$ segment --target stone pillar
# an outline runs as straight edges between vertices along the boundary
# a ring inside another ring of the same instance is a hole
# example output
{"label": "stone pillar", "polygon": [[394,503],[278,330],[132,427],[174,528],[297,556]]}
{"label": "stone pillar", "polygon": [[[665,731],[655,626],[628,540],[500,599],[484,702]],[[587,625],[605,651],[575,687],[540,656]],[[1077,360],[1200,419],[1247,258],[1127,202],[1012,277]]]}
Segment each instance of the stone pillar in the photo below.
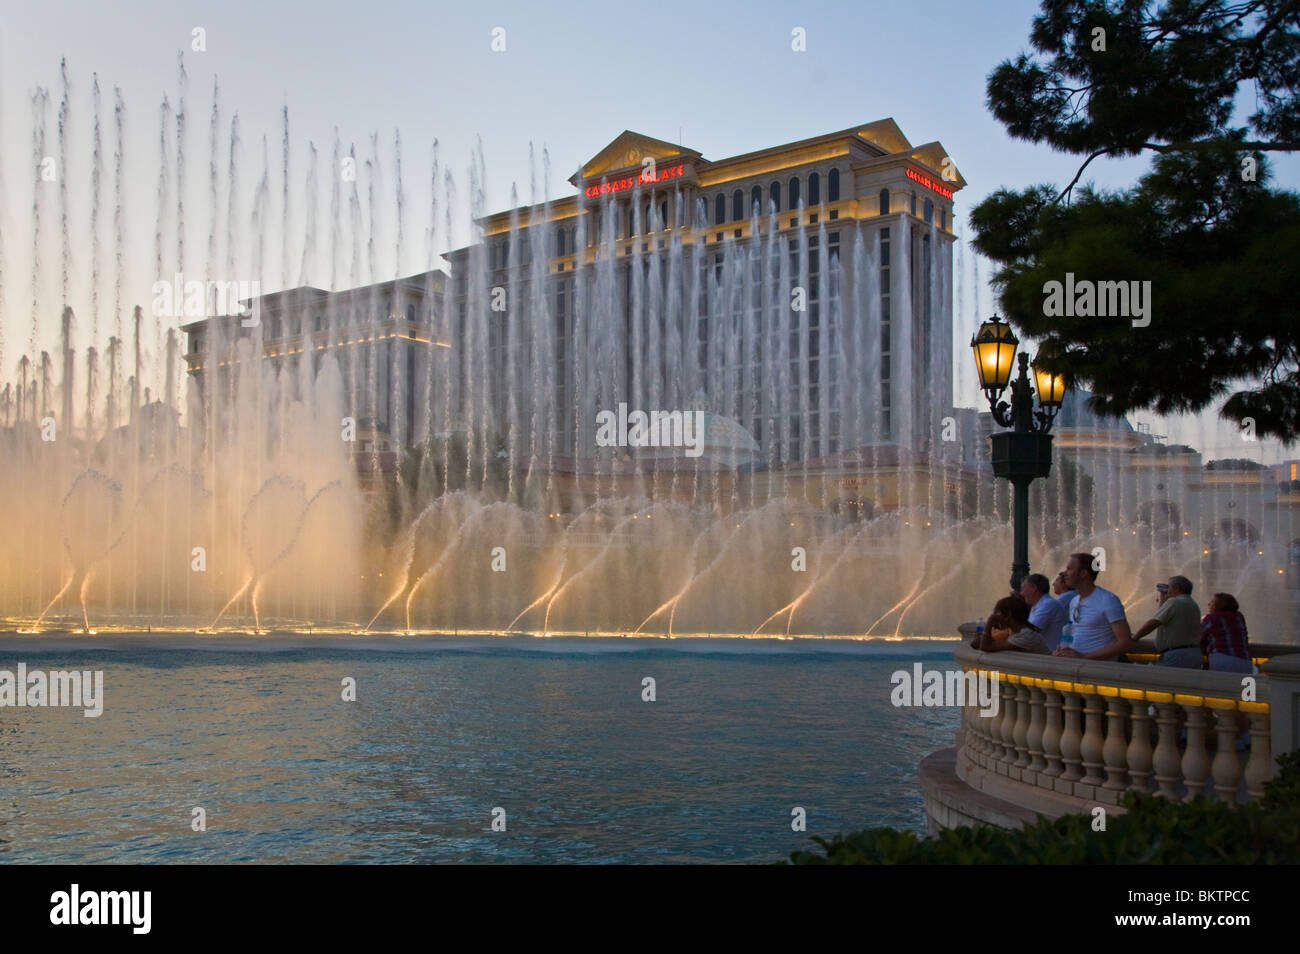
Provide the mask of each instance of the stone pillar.
{"label": "stone pillar", "polygon": [[1122,690],[1122,694],[1130,694],[1131,718],[1130,741],[1126,754],[1126,759],[1130,776],[1130,788],[1145,792],[1149,792],[1152,769],[1151,720],[1148,703],[1143,692],[1136,690]]}
{"label": "stone pillar", "polygon": [[[1261,665],[1261,672],[1268,677],[1268,695],[1271,750],[1274,756],[1300,749],[1300,653],[1272,657]],[[1252,749],[1256,746],[1252,736]]]}
{"label": "stone pillar", "polygon": [[1103,699],[1094,692],[1082,692],[1084,703],[1085,727],[1081,747],[1081,758],[1085,773],[1080,782],[1086,785],[1099,785],[1104,782],[1103,767],[1103,753],[1104,739],[1102,727],[1102,716],[1104,709]]}
{"label": "stone pillar", "polygon": [[[1014,740],[1014,729],[1016,718],[1016,690],[1004,673],[998,681],[1001,698],[1001,716],[998,735],[999,745],[995,755],[997,761],[1008,765],[1013,762],[1015,757]],[[1000,774],[1007,774],[1004,769]]]}
{"label": "stone pillar", "polygon": [[1043,746],[1044,724],[1044,691],[1037,686],[1045,681],[1036,679],[1029,689],[1031,714],[1027,738],[1027,745],[1030,757],[1027,769],[1035,773],[1043,770],[1046,766]]}
{"label": "stone pillar", "polygon": [[1187,790],[1185,800],[1190,801],[1205,790],[1210,773],[1210,762],[1205,743],[1205,733],[1208,711],[1201,704],[1199,697],[1176,695],[1176,699],[1186,712],[1186,744],[1181,765],[1182,773]]}
{"label": "stone pillar", "polygon": [[1236,750],[1237,724],[1237,710],[1232,700],[1206,700],[1214,711],[1216,739],[1216,749],[1211,768],[1214,785],[1215,798],[1232,803],[1236,802],[1242,773],[1241,762]]}
{"label": "stone pillar", "polygon": [[1026,768],[1030,762],[1030,758],[1027,741],[1030,721],[1029,689],[1023,676],[1017,688],[1017,715],[1013,733],[1013,738],[1016,758],[1013,764],[1018,768]]}
{"label": "stone pillar", "polygon": [[[1042,744],[1046,765],[1042,773],[1048,780],[1062,775],[1063,765],[1061,758],[1061,737],[1063,728],[1062,715],[1062,693],[1054,688],[1046,688],[1044,692],[1046,713]],[[1050,686],[1051,680],[1044,680],[1042,684]],[[1052,787],[1049,780],[1048,787]]]}
{"label": "stone pillar", "polygon": [[1081,767],[1081,750],[1082,734],[1080,730],[1081,698],[1076,691],[1063,692],[1064,728],[1059,742],[1064,766],[1063,779],[1069,781],[1081,779],[1083,775]]}
{"label": "stone pillar", "polygon": [[1250,722],[1251,747],[1250,755],[1244,774],[1248,792],[1253,800],[1261,799],[1264,794],[1264,786],[1273,776],[1273,763],[1270,744],[1270,713],[1267,706],[1261,704],[1259,708],[1247,709]]}
{"label": "stone pillar", "polygon": [[1173,799],[1178,797],[1177,786],[1181,779],[1181,759],[1178,748],[1179,711],[1171,694],[1151,692],[1147,696],[1155,702],[1157,710],[1158,741],[1153,760],[1154,777],[1157,783],[1157,795]]}
{"label": "stone pillar", "polygon": [[1106,780],[1102,788],[1114,792],[1123,791],[1127,786],[1127,752],[1128,744],[1126,736],[1127,718],[1129,707],[1127,700],[1119,697],[1118,690],[1113,690],[1115,694],[1106,696],[1107,720],[1106,738],[1103,748],[1103,759],[1106,775]]}

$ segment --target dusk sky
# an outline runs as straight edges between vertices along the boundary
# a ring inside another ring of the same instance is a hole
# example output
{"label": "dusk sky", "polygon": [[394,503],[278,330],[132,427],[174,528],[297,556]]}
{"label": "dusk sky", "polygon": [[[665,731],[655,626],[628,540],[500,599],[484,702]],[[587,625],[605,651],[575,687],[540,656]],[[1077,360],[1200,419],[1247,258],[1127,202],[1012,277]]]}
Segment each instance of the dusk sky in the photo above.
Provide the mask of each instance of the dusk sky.
{"label": "dusk sky", "polygon": [[[173,4],[132,0],[107,4],[46,2],[11,6],[0,26],[0,265],[3,269],[0,358],[5,379],[32,341],[33,291],[38,301],[36,348],[54,348],[62,295],[59,184],[66,184],[70,263],[67,295],[77,312],[80,345],[104,344],[114,322],[114,86],[125,103],[122,308],[147,303],[155,269],[155,224],[162,219],[165,275],[177,249],[176,130],[169,132],[165,209],[159,210],[159,107],[165,94],[173,110],[185,94],[184,239],[187,271],[202,272],[214,224],[218,259],[227,258],[227,233],[241,262],[252,254],[250,199],[240,198],[233,225],[226,220],[230,116],[239,115],[238,190],[247,198],[263,174],[262,137],[267,141],[270,196],[265,274],[329,287],[330,165],[335,132],[365,160],[376,132],[380,163],[376,280],[427,269],[431,154],[436,138],[442,168],[456,179],[453,236],[438,221],[434,251],[468,243],[469,173],[476,140],[481,136],[488,212],[528,201],[532,176],[551,197],[569,193],[568,175],[626,128],[723,158],[892,116],[913,144],[941,141],[970,185],[956,197],[961,236],[968,209],[996,188],[1068,182],[1081,160],[1011,139],[985,108],[985,79],[994,66],[1024,49],[1036,3],[1023,0],[988,3],[737,2],[622,4],[236,2]],[[41,195],[40,281],[33,290],[33,196],[38,184],[33,91],[46,89],[44,156],[59,156],[60,58],[66,58],[70,89],[66,175]],[[967,345],[973,325],[996,309],[986,285],[975,302],[973,257],[964,251],[957,274],[957,404],[977,405]],[[1199,445],[1210,456],[1288,457],[1273,444],[1244,444],[1214,423],[1152,421],[1152,430]],[[92,73],[100,78],[102,131],[99,280],[91,289]],[[214,76],[219,83],[219,220],[210,219],[209,136]],[[1093,163],[1088,178],[1104,187],[1128,186],[1148,164],[1144,158]],[[282,248],[281,111],[287,107],[291,129],[288,244]],[[316,243],[303,254],[308,209],[309,141],[319,150]],[[397,261],[394,135],[400,136],[405,240]],[[1272,159],[1277,180],[1290,188],[1300,181],[1300,159]],[[807,52],[790,48],[794,28],[806,30]],[[192,50],[194,28],[205,30],[206,52]],[[494,28],[504,28],[505,51],[492,50]],[[550,176],[542,183],[542,148],[549,152]],[[178,54],[185,64],[186,88],[178,86]]]}

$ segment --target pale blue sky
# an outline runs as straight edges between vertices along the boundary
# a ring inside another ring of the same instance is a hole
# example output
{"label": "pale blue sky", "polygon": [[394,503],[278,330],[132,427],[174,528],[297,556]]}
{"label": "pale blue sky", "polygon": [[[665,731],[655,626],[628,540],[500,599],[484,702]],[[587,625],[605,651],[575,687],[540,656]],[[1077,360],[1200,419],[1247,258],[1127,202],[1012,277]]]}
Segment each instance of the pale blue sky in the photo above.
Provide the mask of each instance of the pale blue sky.
{"label": "pale blue sky", "polygon": [[[178,51],[187,70],[186,254],[201,257],[207,242],[208,123],[214,73],[221,83],[221,176],[230,114],[238,109],[241,127],[240,182],[249,191],[261,174],[260,137],[269,140],[274,241],[270,261],[279,262],[280,110],[288,104],[292,138],[290,254],[295,280],[302,253],[307,142],[313,140],[327,161],[335,128],[365,156],[372,132],[379,132],[383,187],[391,197],[393,131],[402,131],[407,244],[400,264],[393,261],[394,216],[387,206],[381,216],[384,247],[378,277],[424,268],[430,148],[435,137],[460,189],[459,218],[465,219],[470,161],[476,137],[482,137],[489,210],[508,208],[512,182],[528,200],[530,143],[550,150],[550,194],[567,194],[567,175],[625,128],[683,143],[715,159],[892,116],[914,144],[940,139],[970,185],[957,197],[958,219],[997,187],[1068,181],[1079,160],[1011,139],[985,109],[985,77],[996,64],[1024,49],[1036,3],[1018,0],[993,3],[731,2],[586,4],[377,2],[151,2],[77,3],[46,0],[38,4],[12,4],[0,26],[0,122],[5,313],[3,362],[10,368],[31,337],[32,89],[49,89],[47,154],[55,154],[60,57],[67,57],[72,92],[67,178],[73,249],[72,296],[88,265],[90,74],[98,73],[104,92],[105,183],[112,190],[111,86],[120,85],[127,110],[126,267],[139,276],[126,296],[138,302],[152,281],[158,171],[158,107],[164,93],[176,104]],[[42,210],[44,285],[38,347],[51,347],[57,323],[59,204],[51,189]],[[1089,176],[1102,185],[1127,185],[1145,166],[1145,160],[1093,163]],[[1300,182],[1300,159],[1278,162],[1280,181]],[[111,259],[111,192],[101,213],[101,233]],[[967,290],[958,339],[977,315]],[[791,30],[806,30],[807,52],[791,51]],[[205,29],[207,52],[191,51],[191,30]],[[490,49],[495,27],[505,28],[506,51]],[[328,268],[316,267],[313,283],[328,284]],[[991,294],[982,292],[979,315],[993,309]],[[168,148],[174,177],[175,141]],[[1216,441],[1202,426],[1203,443]]]}

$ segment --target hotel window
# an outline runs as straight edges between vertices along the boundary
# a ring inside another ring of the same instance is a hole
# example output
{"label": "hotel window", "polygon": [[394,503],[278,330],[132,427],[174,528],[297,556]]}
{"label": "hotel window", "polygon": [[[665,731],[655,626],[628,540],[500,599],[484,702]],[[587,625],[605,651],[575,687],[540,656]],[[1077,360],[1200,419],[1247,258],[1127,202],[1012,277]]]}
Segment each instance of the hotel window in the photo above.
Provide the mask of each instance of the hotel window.
{"label": "hotel window", "polygon": [[820,175],[816,172],[809,174],[808,185],[808,203],[810,206],[819,205],[821,201],[820,196]]}
{"label": "hotel window", "polygon": [[788,206],[792,211],[798,208],[800,200],[800,181],[797,176],[790,179],[788,187]]}
{"label": "hotel window", "polygon": [[781,208],[781,204],[780,200],[781,194],[780,182],[774,181],[770,184],[769,191],[769,198],[773,212],[779,212]]}
{"label": "hotel window", "polygon": [[562,228],[556,231],[555,252],[556,257],[566,255],[566,231]]}
{"label": "hotel window", "polygon": [[926,223],[932,223],[934,219],[934,209],[933,202],[927,198],[924,203],[924,219]]}
{"label": "hotel window", "polygon": [[751,193],[751,203],[753,210],[753,214],[762,214],[762,191],[760,186],[753,186]]}
{"label": "hotel window", "polygon": [[715,197],[715,206],[714,225],[721,225],[725,223],[726,219],[726,200],[724,194],[720,193]]}
{"label": "hotel window", "polygon": [[940,208],[940,228],[946,230],[947,226],[947,222],[946,209]]}
{"label": "hotel window", "polygon": [[879,214],[885,215],[890,213],[890,195],[888,189],[881,189],[879,193]]}
{"label": "hotel window", "polygon": [[916,216],[917,210],[917,196],[914,190],[912,190],[910,198],[910,213],[912,216]]}
{"label": "hotel window", "polygon": [[669,230],[669,209],[668,202],[665,200],[660,203],[660,228],[663,230]]}
{"label": "hotel window", "polygon": [[828,175],[828,202],[835,202],[840,200],[840,176],[838,168],[832,168]]}
{"label": "hotel window", "polygon": [[738,189],[733,193],[732,200],[732,217],[734,221],[739,221],[745,218],[744,211],[744,199],[742,190]]}

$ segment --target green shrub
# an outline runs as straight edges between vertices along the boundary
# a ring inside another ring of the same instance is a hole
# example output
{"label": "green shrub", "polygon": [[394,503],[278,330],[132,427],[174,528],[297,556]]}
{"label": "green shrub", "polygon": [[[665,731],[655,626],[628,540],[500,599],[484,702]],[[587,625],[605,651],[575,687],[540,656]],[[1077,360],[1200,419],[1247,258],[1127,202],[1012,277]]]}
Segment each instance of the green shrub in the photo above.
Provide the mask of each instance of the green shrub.
{"label": "green shrub", "polygon": [[1092,815],[1068,815],[1010,831],[982,825],[949,829],[932,838],[886,828],[867,830],[825,839],[813,838],[822,850],[795,851],[788,862],[795,864],[1289,864],[1300,863],[1300,753],[1289,753],[1278,759],[1278,771],[1261,801],[1240,806],[1199,798],[1189,803],[1172,802],[1150,794],[1131,792],[1124,799],[1125,815],[1109,814],[1105,831],[1094,831]]}

